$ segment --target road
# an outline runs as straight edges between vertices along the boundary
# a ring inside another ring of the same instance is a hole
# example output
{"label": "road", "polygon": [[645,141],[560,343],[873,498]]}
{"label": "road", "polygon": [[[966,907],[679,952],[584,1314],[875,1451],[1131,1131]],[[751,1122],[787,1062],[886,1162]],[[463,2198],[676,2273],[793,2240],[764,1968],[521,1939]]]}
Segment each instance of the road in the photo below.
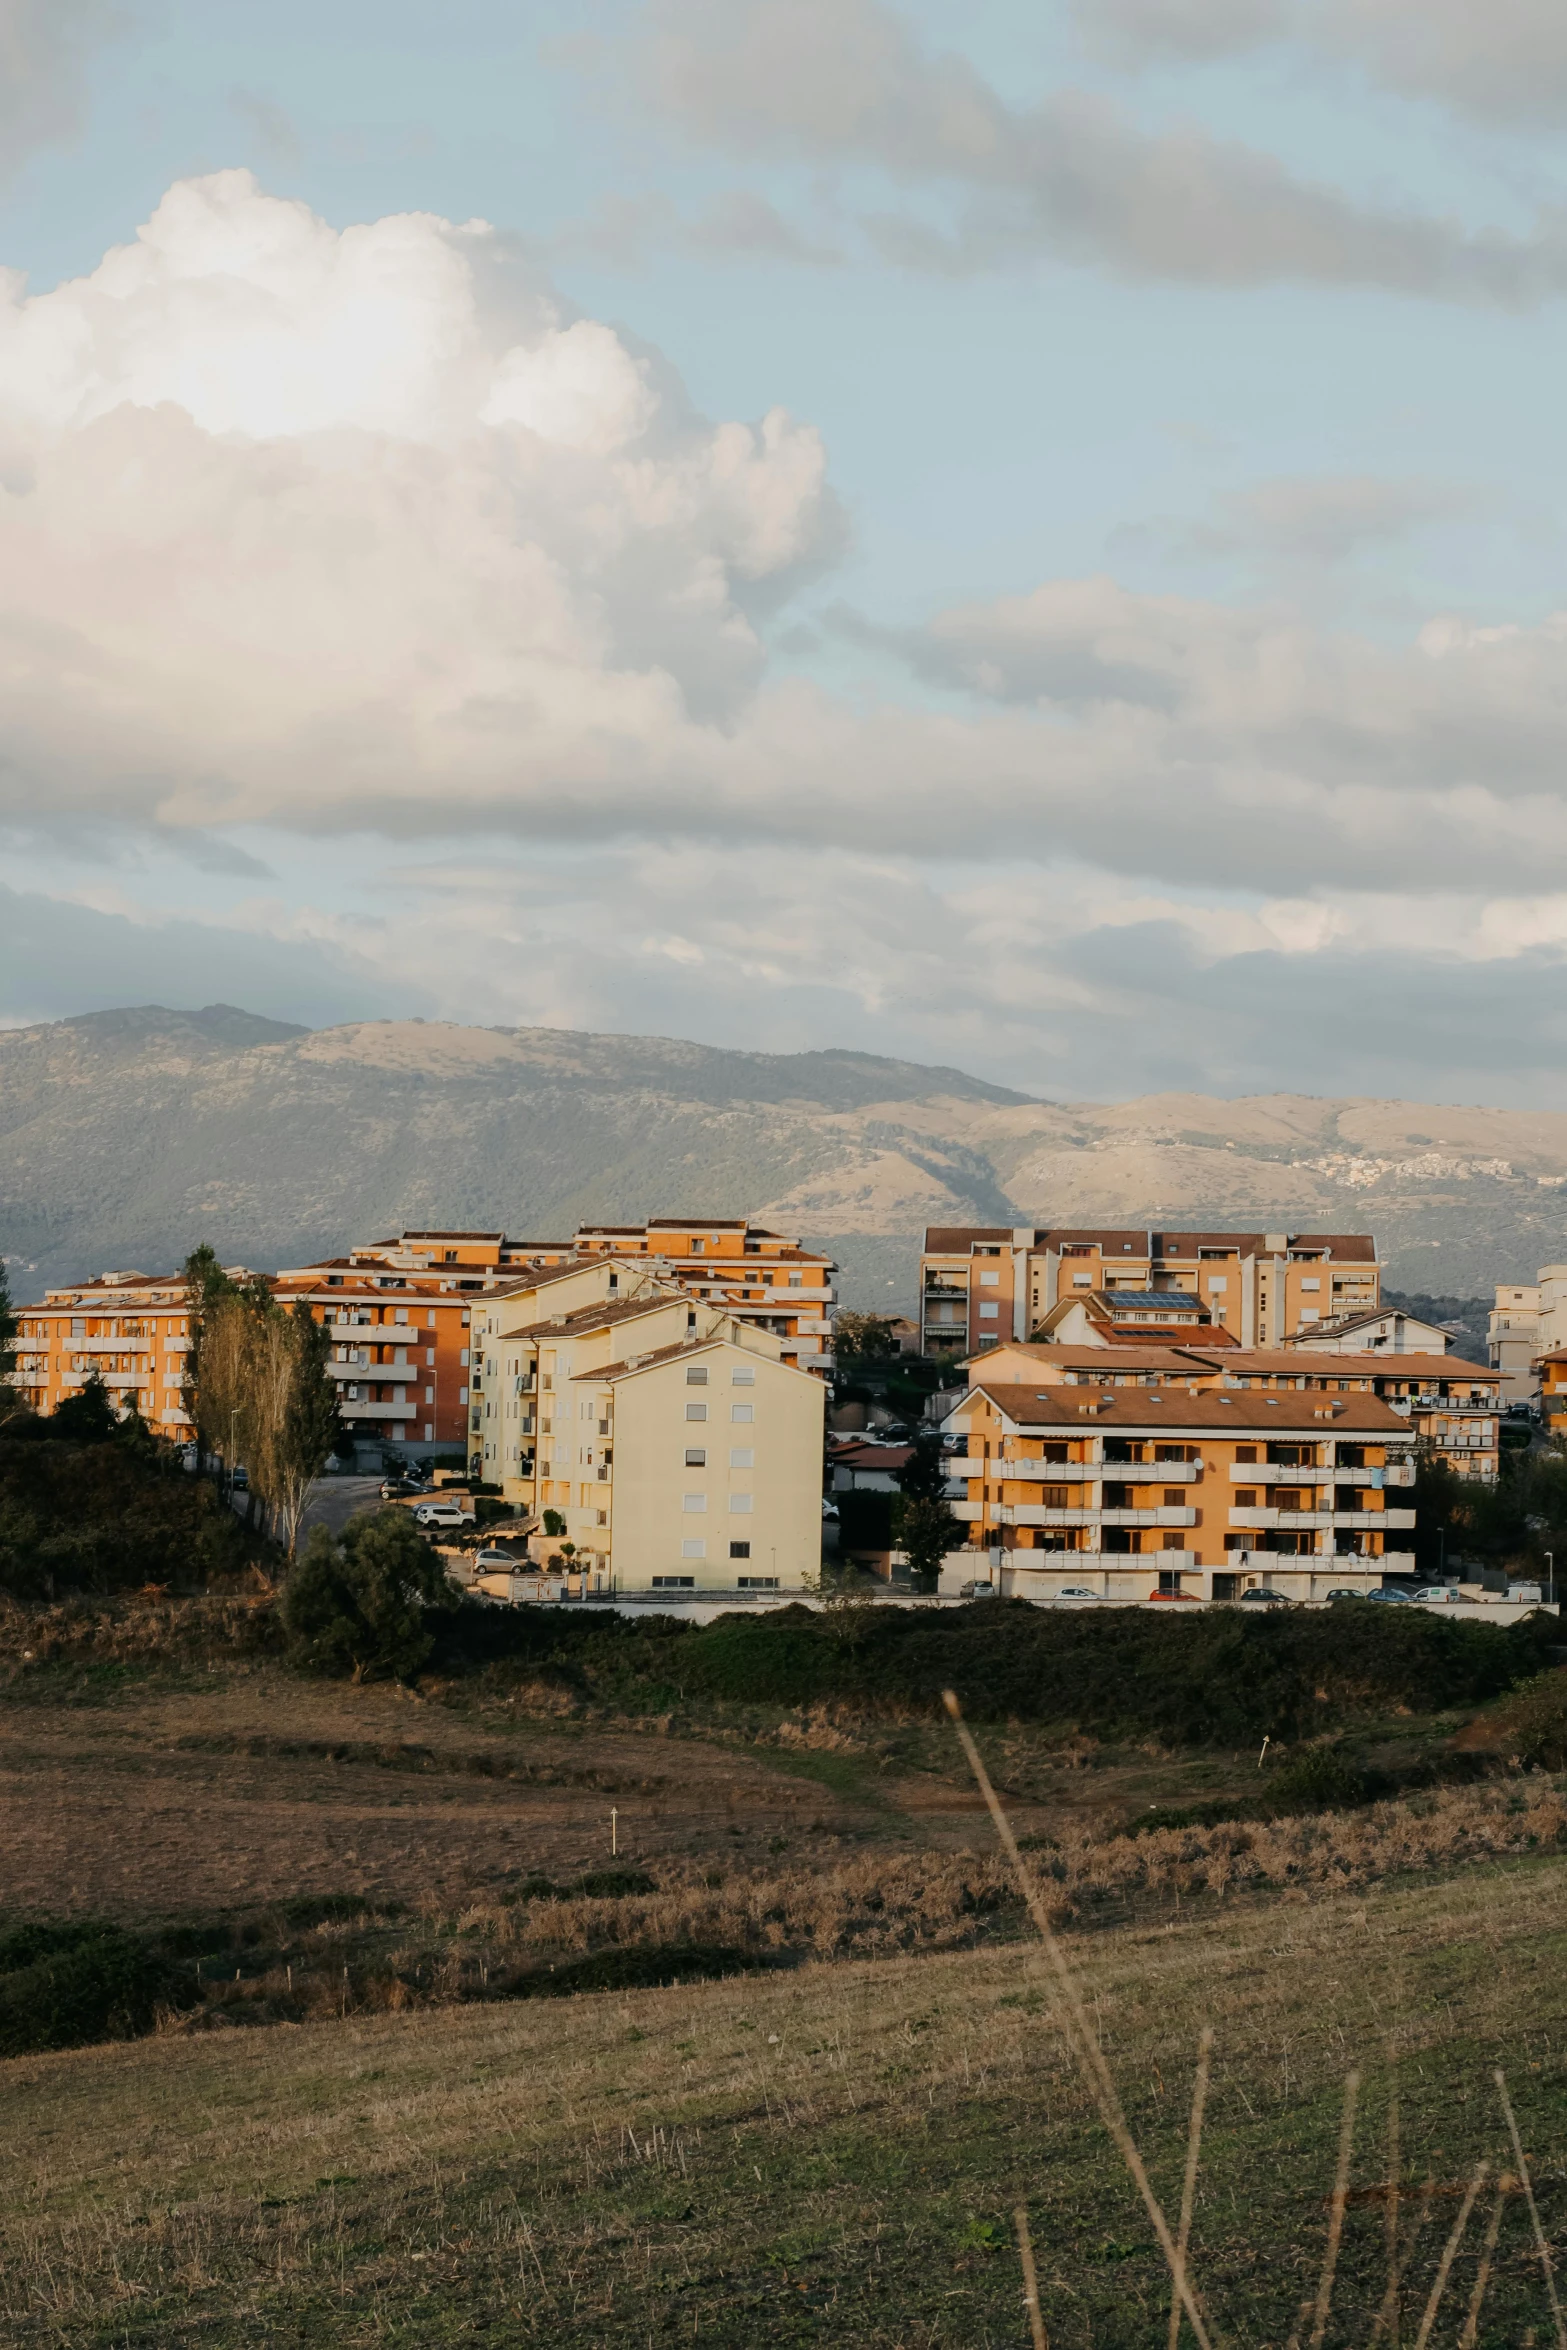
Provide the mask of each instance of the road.
{"label": "road", "polygon": [[357,1509],[378,1506],[381,1477],[333,1475],[318,1479],[311,1489],[302,1520],[299,1540],[301,1549],[315,1524],[325,1525],[332,1533],[338,1533]]}

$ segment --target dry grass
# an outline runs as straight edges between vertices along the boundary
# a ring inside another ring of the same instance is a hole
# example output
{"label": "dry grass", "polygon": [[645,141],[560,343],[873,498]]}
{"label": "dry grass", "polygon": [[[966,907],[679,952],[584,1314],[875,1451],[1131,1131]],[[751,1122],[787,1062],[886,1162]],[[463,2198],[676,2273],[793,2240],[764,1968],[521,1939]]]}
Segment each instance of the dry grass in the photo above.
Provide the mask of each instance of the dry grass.
{"label": "dry grass", "polygon": [[[1011,2213],[1029,2208],[1043,2313],[1056,2350],[1155,2343],[1165,2337],[1169,2289],[1129,2184],[1107,2159],[1082,2088],[1045,2016],[1035,1955],[1021,1948],[807,1968],[782,1977],[523,2008],[486,2006],[101,2049],[6,2066],[9,2160],[0,2193],[0,2339],[19,2345],[237,2350],[256,2342],[437,2346],[475,2337],[551,2345],[842,2342],[879,2350],[1014,2344],[1024,2332]],[[1218,2031],[1191,2244],[1216,2333],[1229,2344],[1280,2342],[1318,2290],[1345,2070],[1359,2061],[1365,2122],[1348,2177],[1330,2342],[1368,2339],[1386,2279],[1380,2120],[1395,2081],[1402,2099],[1406,2339],[1427,2301],[1449,2223],[1478,2159],[1513,2160],[1487,2068],[1505,2054],[1547,2236],[1563,2228],[1561,2049],[1567,1867],[1555,1859],[1424,1886],[1112,1930],[1077,1946],[1083,1992],[1156,2184],[1169,2205],[1179,2200],[1197,2022],[1212,2015]],[[1529,2223],[1516,2202],[1501,2224],[1479,2341],[1515,2344],[1552,2323]],[[1465,2242],[1452,2264],[1447,2305],[1455,2335],[1484,2247]]]}

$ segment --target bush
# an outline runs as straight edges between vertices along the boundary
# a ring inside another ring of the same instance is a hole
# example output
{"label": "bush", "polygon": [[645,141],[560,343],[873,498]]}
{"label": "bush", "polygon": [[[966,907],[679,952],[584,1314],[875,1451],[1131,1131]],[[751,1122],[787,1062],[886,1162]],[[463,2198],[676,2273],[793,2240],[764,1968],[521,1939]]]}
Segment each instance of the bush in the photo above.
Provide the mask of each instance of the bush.
{"label": "bush", "polygon": [[159,2008],[193,2004],[196,1985],[147,1946],[113,1926],[94,1923],[23,1928],[0,1941],[0,2057],[141,2035],[152,2029]]}
{"label": "bush", "polygon": [[1497,1726],[1507,1753],[1525,1766],[1554,1770],[1567,1767],[1567,1670],[1560,1669],[1540,1675],[1524,1683],[1500,1717]]}
{"label": "bush", "polygon": [[337,1539],[325,1527],[316,1526],[284,1592],[283,1617],[295,1661],[306,1669],[361,1680],[386,1675],[406,1680],[429,1658],[435,1633],[427,1618],[451,1593],[443,1568],[406,1511],[389,1507],[355,1514]]}
{"label": "bush", "polygon": [[67,1442],[60,1432],[63,1410],[0,1441],[0,1591],[17,1600],[51,1601],[74,1594],[103,1595],[153,1584],[200,1587],[238,1575],[250,1551],[243,1532],[208,1480],[188,1474],[170,1449],[141,1431],[121,1428],[112,1439],[90,1443]]}
{"label": "bush", "polygon": [[1331,1747],[1314,1747],[1294,1757],[1267,1778],[1261,1792],[1261,1807],[1273,1814],[1351,1808],[1369,1800],[1373,1790],[1366,1774],[1341,1752]]}
{"label": "bush", "polygon": [[[685,1943],[665,1945],[633,1945],[609,1949],[547,1968],[531,1968],[512,1977],[500,1989],[498,1995],[513,1998],[563,1997],[581,1993],[661,1986],[756,1971],[761,1962],[755,1954],[730,1946]],[[493,1980],[489,1995],[497,1995]]]}

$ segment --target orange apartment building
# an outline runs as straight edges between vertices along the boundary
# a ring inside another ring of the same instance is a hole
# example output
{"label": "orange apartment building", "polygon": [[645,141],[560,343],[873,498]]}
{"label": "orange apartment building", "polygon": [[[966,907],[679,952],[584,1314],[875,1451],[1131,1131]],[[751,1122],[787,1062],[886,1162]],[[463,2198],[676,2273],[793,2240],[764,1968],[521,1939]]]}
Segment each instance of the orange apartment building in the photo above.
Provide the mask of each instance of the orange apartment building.
{"label": "orange apartment building", "polygon": [[987,1551],[1001,1596],[1048,1598],[1068,1586],[1109,1599],[1235,1599],[1257,1584],[1303,1600],[1341,1589],[1371,1590],[1388,1574],[1412,1573],[1414,1513],[1403,1492],[1413,1481],[1411,1429],[1391,1405],[1365,1392],[1229,1390],[1168,1382],[1133,1390],[1018,1381],[1011,1362],[985,1366],[948,1423],[966,1436],[965,1454],[949,1458],[949,1474],[967,1482],[967,1498],[953,1506],[975,1549]]}
{"label": "orange apartment building", "polygon": [[[471,1371],[473,1300],[503,1291],[541,1271],[599,1264],[607,1254],[632,1258],[645,1272],[778,1339],[781,1360],[823,1376],[831,1369],[832,1261],[743,1219],[655,1219],[632,1227],[586,1226],[566,1242],[520,1242],[497,1230],[410,1230],[271,1277],[273,1291],[285,1305],[303,1299],[332,1332],[331,1374],[338,1385],[341,1416],[353,1436],[368,1445],[392,1444],[411,1457],[470,1452],[476,1384]],[[42,1305],[23,1308],[17,1385],[41,1412],[78,1388],[96,1362],[116,1398],[132,1402],[159,1432],[182,1442],[192,1433],[180,1402],[189,1342],[182,1276],[125,1272],[47,1293]]]}
{"label": "orange apartment building", "polygon": [[1069,1299],[1156,1288],[1189,1293],[1206,1308],[1215,1334],[1222,1330],[1240,1346],[1277,1345],[1298,1331],[1375,1307],[1380,1301],[1380,1266],[1371,1236],[1273,1233],[1174,1233],[1146,1229],[934,1228],[927,1229],[921,1260],[921,1328],[926,1351],[955,1347],[970,1355],[1003,1338],[1028,1339]]}
{"label": "orange apartment building", "polygon": [[[81,1390],[95,1369],[121,1411],[137,1410],[156,1432],[174,1442],[187,1442],[193,1432],[183,1404],[189,1348],[189,1325],[182,1274],[151,1275],[117,1270],[71,1286],[47,1289],[43,1302],[20,1307],[14,1385],[35,1410],[44,1415]],[[233,1268],[235,1278],[249,1278],[242,1268]]]}
{"label": "orange apartment building", "polygon": [[1353,1393],[1375,1396],[1397,1412],[1414,1438],[1464,1476],[1494,1482],[1500,1473],[1501,1373],[1447,1354],[1348,1353],[1300,1345],[1276,1349],[1239,1349],[1194,1339],[1190,1343],[1151,1345],[1123,1330],[1119,1338],[1075,1345],[1004,1342],[972,1360],[974,1377],[997,1377],[1048,1385],[1124,1388],[1175,1386],[1322,1397]]}

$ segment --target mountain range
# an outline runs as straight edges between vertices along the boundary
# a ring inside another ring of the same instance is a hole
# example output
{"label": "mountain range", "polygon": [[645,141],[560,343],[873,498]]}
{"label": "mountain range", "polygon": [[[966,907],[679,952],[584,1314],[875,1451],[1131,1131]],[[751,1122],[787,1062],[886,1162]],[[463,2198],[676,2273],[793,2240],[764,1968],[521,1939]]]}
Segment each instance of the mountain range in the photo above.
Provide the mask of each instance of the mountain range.
{"label": "mountain range", "polygon": [[1166,1094],[1110,1105],[1043,1102],[950,1070],[849,1051],[751,1054],[661,1038],[387,1020],[310,1030],[216,1004],[196,1011],[126,1008],[0,1032],[0,1244],[18,1297],[109,1267],[164,1268],[205,1238],[228,1260],[271,1270],[408,1226],[504,1228],[521,1237],[556,1239],[582,1220],[628,1220],[652,1213],[751,1214],[830,1248],[842,1265],[845,1303],[905,1310],[914,1298],[917,1236],[928,1221],[1374,1231],[1396,1288],[1473,1296],[1567,1254],[1567,1115],[1358,1098]]}

